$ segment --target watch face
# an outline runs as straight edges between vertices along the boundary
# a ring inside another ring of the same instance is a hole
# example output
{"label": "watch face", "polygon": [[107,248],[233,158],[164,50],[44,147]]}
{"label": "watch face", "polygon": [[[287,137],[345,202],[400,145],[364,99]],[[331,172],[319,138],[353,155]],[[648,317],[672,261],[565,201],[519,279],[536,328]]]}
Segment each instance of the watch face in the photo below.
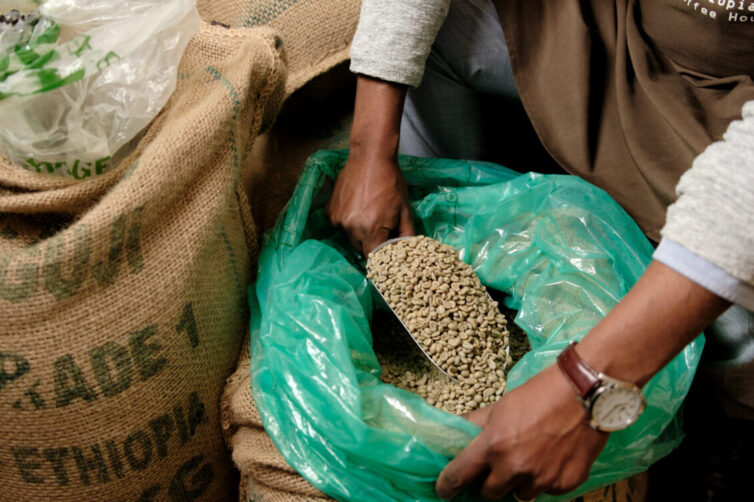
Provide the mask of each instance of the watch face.
{"label": "watch face", "polygon": [[643,399],[640,393],[629,387],[617,386],[609,386],[596,396],[592,404],[591,411],[592,419],[599,429],[607,431],[614,431],[623,429],[634,423],[643,409],[644,405]]}

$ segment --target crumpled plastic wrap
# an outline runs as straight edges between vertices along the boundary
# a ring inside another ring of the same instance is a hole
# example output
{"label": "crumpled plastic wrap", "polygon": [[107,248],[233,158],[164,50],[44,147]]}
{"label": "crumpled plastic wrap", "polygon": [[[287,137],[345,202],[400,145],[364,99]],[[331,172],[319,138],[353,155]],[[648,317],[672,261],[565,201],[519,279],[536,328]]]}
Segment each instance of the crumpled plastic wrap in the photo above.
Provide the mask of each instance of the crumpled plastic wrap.
{"label": "crumpled plastic wrap", "polygon": [[[437,410],[415,395],[379,381],[380,368],[372,348],[370,326],[374,299],[364,275],[363,260],[352,251],[344,235],[329,224],[322,211],[332,190],[333,179],[347,160],[346,151],[319,151],[307,161],[292,199],[273,230],[266,236],[259,262],[257,282],[250,287],[252,391],[266,429],[287,461],[315,486],[337,499],[357,501],[435,501],[434,482],[442,469],[480,430],[465,419]],[[506,304],[519,311],[515,321],[525,330],[533,348],[509,373],[508,383],[511,390],[553,362],[568,341],[580,339],[623,297],[651,261],[652,246],[631,219],[605,192],[574,176],[521,174],[486,163],[400,157],[420,232],[457,248],[462,259],[473,266],[485,285],[507,293]],[[542,495],[537,501],[564,500],[645,470],[680,443],[682,430],[677,411],[691,383],[704,343],[700,336],[643,388],[648,406],[636,424],[613,435],[591,470],[589,480],[573,493],[557,497]],[[459,500],[475,500],[474,493],[465,493]]]}
{"label": "crumpled plastic wrap", "polygon": [[[31,171],[76,179],[84,179],[101,174],[128,152],[124,147],[158,114],[175,89],[178,65],[186,45],[201,22],[193,0],[134,0],[124,1],[102,0],[47,0],[38,5],[40,18],[24,30],[9,26],[0,38],[0,150],[15,163]],[[1,2],[4,9],[11,7],[26,11],[35,3],[28,0],[6,1]]]}

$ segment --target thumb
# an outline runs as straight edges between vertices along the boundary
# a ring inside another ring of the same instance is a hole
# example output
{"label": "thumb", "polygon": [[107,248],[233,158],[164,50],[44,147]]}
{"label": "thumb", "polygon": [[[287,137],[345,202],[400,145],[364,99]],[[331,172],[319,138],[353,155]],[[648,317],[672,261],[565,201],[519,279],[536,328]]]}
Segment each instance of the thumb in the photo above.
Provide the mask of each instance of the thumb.
{"label": "thumb", "polygon": [[400,237],[410,236],[414,236],[416,234],[411,210],[409,205],[406,202],[401,209],[399,222],[398,229],[398,233]]}
{"label": "thumb", "polygon": [[390,232],[388,228],[383,227],[365,236],[365,237],[362,241],[362,253],[366,258],[370,252],[379,245],[388,240]]}
{"label": "thumb", "polygon": [[456,457],[448,463],[437,479],[435,487],[437,495],[444,500],[452,499],[488,470],[489,466],[485,460],[485,452],[487,447],[484,435],[483,433],[478,436]]}

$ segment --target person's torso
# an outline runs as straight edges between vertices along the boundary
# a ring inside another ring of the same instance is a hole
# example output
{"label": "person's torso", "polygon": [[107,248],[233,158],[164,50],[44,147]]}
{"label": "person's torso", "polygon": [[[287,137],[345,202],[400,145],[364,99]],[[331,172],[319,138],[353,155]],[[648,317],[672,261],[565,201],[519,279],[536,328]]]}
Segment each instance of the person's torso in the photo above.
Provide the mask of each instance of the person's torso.
{"label": "person's torso", "polygon": [[690,168],[695,157],[714,141],[720,140],[732,120],[740,119],[744,103],[754,99],[754,23],[749,9],[754,0],[707,0],[559,0],[494,0],[503,26],[521,99],[542,143],[563,168],[603,188],[621,204],[651,239],[658,240],[668,206],[676,200],[675,188],[681,175]]}

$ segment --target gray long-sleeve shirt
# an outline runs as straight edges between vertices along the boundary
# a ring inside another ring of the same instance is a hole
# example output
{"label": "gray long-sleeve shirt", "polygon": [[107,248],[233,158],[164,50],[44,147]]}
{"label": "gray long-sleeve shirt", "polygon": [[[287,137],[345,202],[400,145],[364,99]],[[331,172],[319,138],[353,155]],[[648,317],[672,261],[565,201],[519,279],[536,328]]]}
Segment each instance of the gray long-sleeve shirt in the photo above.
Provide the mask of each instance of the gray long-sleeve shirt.
{"label": "gray long-sleeve shirt", "polygon": [[353,72],[415,87],[419,85],[423,75],[425,63],[438,32],[448,12],[451,0],[363,0],[358,27],[353,40],[351,51],[351,68]]}
{"label": "gray long-sleeve shirt", "polygon": [[[744,104],[742,120],[731,122],[722,140],[712,144],[696,158],[692,166],[681,178],[677,186],[678,200],[668,208],[665,225],[662,231],[663,241],[668,240],[681,245],[685,252],[660,246],[655,254],[655,258],[719,295],[740,305],[749,310],[754,310],[754,100]],[[695,259],[683,258],[682,254],[692,255]]]}

